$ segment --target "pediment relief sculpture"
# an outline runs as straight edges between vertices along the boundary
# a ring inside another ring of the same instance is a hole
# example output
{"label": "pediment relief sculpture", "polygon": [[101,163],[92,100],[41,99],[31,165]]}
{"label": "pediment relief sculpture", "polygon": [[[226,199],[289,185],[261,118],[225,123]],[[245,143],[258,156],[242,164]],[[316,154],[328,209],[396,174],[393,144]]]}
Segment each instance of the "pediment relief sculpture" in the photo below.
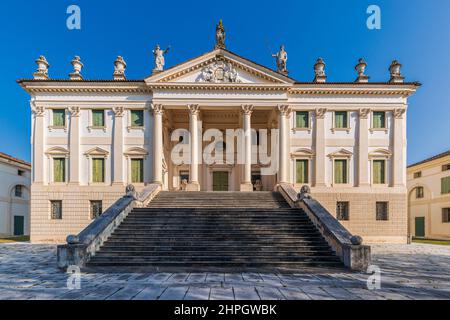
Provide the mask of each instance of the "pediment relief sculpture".
{"label": "pediment relief sculpture", "polygon": [[230,63],[226,63],[223,61],[218,61],[202,69],[201,73],[198,79],[198,82],[217,83],[239,83],[243,82],[238,78],[238,72],[236,68]]}

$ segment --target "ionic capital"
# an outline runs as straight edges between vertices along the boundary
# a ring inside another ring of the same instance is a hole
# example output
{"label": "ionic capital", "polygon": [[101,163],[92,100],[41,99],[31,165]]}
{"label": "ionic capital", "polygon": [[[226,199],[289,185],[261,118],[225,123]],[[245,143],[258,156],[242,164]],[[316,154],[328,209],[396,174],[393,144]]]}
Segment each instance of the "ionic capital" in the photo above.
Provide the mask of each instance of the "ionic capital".
{"label": "ionic capital", "polygon": [[372,110],[368,108],[364,108],[359,110],[359,118],[362,119],[367,119],[369,114],[371,111]]}
{"label": "ionic capital", "polygon": [[327,109],[325,108],[317,108],[315,111],[316,118],[319,119],[324,119],[325,117],[325,113],[326,115]]}
{"label": "ionic capital", "polygon": [[35,102],[31,102],[30,104],[32,112],[36,117],[43,117],[45,113],[45,108],[42,106],[36,106]]}
{"label": "ionic capital", "polygon": [[80,107],[68,107],[68,110],[71,115],[71,117],[79,117],[80,115],[80,111],[81,111]]}
{"label": "ionic capital", "polygon": [[123,107],[113,107],[112,109],[115,115],[115,117],[123,117],[125,110],[125,108]]}
{"label": "ionic capital", "polygon": [[287,117],[289,116],[292,110],[292,108],[288,105],[278,105],[277,108],[278,106],[278,110],[280,114],[281,115]]}
{"label": "ionic capital", "polygon": [[187,106],[190,113],[190,115],[195,116],[197,116],[199,114],[200,110],[200,106],[197,104],[190,104]]}
{"label": "ionic capital", "polygon": [[253,105],[247,104],[241,106],[242,112],[245,115],[251,115],[253,113],[254,107]]}
{"label": "ionic capital", "polygon": [[395,119],[402,119],[404,114],[406,111],[406,109],[404,108],[396,108],[395,110],[394,108],[393,114]]}

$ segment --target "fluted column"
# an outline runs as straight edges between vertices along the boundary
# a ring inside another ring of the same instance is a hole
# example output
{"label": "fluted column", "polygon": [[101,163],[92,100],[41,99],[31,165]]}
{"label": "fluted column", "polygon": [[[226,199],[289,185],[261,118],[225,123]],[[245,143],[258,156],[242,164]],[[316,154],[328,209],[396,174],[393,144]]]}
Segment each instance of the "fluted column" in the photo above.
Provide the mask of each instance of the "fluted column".
{"label": "fluted column", "polygon": [[163,131],[162,118],[164,111],[162,104],[153,104],[152,107],[154,120],[153,127],[153,177],[154,175],[153,182],[162,185],[163,183]]}
{"label": "fluted column", "polygon": [[251,116],[253,112],[254,107],[251,105],[242,105],[243,122],[244,138],[244,161],[245,159],[244,168],[244,180],[241,184],[240,191],[253,191],[253,186],[251,180],[252,156],[252,135],[251,120]]}
{"label": "fluted column", "polygon": [[33,147],[33,161],[32,165],[33,177],[33,183],[44,184],[44,149],[45,143],[44,122],[45,108],[41,106],[36,106],[34,102],[31,102],[31,106],[34,117]]}
{"label": "fluted column", "polygon": [[394,116],[394,126],[393,149],[392,163],[393,171],[393,186],[406,186],[406,146],[406,129],[404,123],[404,115],[407,110],[403,108],[399,108],[394,110],[393,114]]}
{"label": "fluted column", "polygon": [[358,144],[358,156],[359,166],[358,164],[359,170],[358,168],[359,173],[358,186],[366,186],[370,185],[369,176],[369,170],[368,147],[368,116],[370,112],[370,109],[360,109],[359,112],[359,121]]}
{"label": "fluted column", "polygon": [[200,110],[200,106],[196,104],[188,105],[190,124],[190,161],[190,180],[186,190],[191,191],[200,191],[199,179],[198,174],[199,161],[198,157],[199,151],[198,123],[198,117]]}
{"label": "fluted column", "polygon": [[118,185],[124,185],[123,155],[123,123],[124,107],[114,107],[113,110],[115,116],[114,119],[114,135],[113,137],[114,141],[113,146],[114,150],[113,157],[113,167],[114,165],[113,174],[113,184]]}
{"label": "fluted column", "polygon": [[315,111],[316,124],[315,151],[316,156],[315,161],[315,187],[321,187],[326,186],[325,173],[326,166],[325,151],[325,116],[328,109],[320,108]]}
{"label": "fluted column", "polygon": [[68,110],[70,114],[70,120],[69,143],[70,152],[69,161],[69,183],[71,184],[78,185],[80,181],[79,171],[80,143],[79,121],[80,117],[80,107],[69,107]]}
{"label": "fluted column", "polygon": [[279,160],[278,183],[289,183],[289,168],[288,161],[289,157],[288,142],[289,137],[288,126],[288,119],[291,112],[291,108],[287,105],[278,105],[279,117]]}

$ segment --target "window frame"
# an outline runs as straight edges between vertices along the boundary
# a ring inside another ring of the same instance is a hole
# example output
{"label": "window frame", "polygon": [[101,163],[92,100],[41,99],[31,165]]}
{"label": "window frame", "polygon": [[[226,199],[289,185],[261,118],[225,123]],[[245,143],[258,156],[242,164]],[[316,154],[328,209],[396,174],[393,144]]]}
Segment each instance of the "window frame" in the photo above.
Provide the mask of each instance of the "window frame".
{"label": "window frame", "polygon": [[[54,220],[58,221],[59,220],[63,220],[63,201],[61,200],[49,200],[50,206],[50,220]],[[59,217],[55,217],[54,215],[53,206],[54,203],[60,203],[59,210],[60,208]]]}
{"label": "window frame", "polygon": [[[371,185],[374,186],[387,186],[388,184],[388,158],[377,157],[373,157],[370,161],[371,161]],[[374,163],[376,161],[383,161],[384,163],[384,181],[381,183],[375,183],[374,180],[374,168],[375,170]]]}
{"label": "window frame", "polygon": [[[107,129],[106,121],[107,115],[107,109],[99,108],[100,109],[94,108],[89,111],[89,124],[88,129],[90,133],[93,130],[103,130],[105,133]],[[95,126],[94,123],[94,112],[98,112],[99,111],[103,111],[103,121],[104,125],[102,126]]]}
{"label": "window frame", "polygon": [[[139,157],[133,156],[135,157],[130,157],[129,162],[129,182],[135,185],[140,185],[145,183],[145,160],[143,156]],[[141,170],[142,172],[142,181],[133,181],[133,176],[132,169],[133,169],[132,165],[134,161],[140,161],[142,164]]]}
{"label": "window frame", "polygon": [[[50,125],[48,127],[50,131],[54,130],[55,129],[62,129],[67,132],[68,116],[67,108],[53,108],[49,113],[49,121]],[[64,122],[62,126],[58,126],[54,124],[55,111],[59,111],[63,112],[63,120]]]}
{"label": "window frame", "polygon": [[[294,158],[294,180],[296,185],[310,185],[311,179],[311,169],[310,171],[311,165],[311,159],[306,157],[296,157],[298,158]],[[305,182],[298,182],[297,177],[297,162],[299,161],[305,161],[307,165],[307,172],[306,177],[307,181]]]}
{"label": "window frame", "polygon": [[449,171],[450,169],[450,163],[448,164],[446,164],[442,165],[442,172]]}
{"label": "window frame", "polygon": [[[336,110],[331,114],[333,114],[332,121],[332,129],[331,129],[333,133],[336,131],[345,131],[348,133],[349,133],[351,129],[350,124],[350,111],[342,110]],[[336,113],[346,113],[346,126],[341,128],[336,126]]]}
{"label": "window frame", "polygon": [[[442,223],[450,223],[450,207],[444,207],[446,208],[442,208]],[[444,219],[445,214],[446,216]],[[445,212],[446,211],[448,212]]]}
{"label": "window frame", "polygon": [[[141,109],[129,109],[128,116],[128,131],[133,130],[144,130],[145,126],[145,109],[143,108]],[[132,113],[137,111],[142,112],[142,126],[136,126],[132,124]]]}
{"label": "window frame", "polygon": [[[422,186],[417,186],[415,189],[415,199],[423,199],[425,197],[424,194],[424,187]],[[421,190],[421,192],[418,191]]]}
{"label": "window frame", "polygon": [[[388,129],[387,113],[388,112],[379,110],[375,110],[371,112],[371,126],[370,130],[371,132],[376,131],[387,131]],[[375,113],[383,113],[384,115],[384,127],[376,128],[374,125]]]}
{"label": "window frame", "polygon": [[[375,206],[375,215],[376,221],[388,221],[390,220],[390,216],[389,203],[388,201],[376,201]],[[382,213],[386,215],[386,219],[379,219],[378,209],[378,205],[380,204],[384,204],[386,207],[386,212]]]}
{"label": "window frame", "polygon": [[[69,181],[69,158],[70,152],[64,148],[60,147],[53,147],[46,151],[46,155],[48,160],[47,169],[48,167],[48,180],[50,185],[67,185]],[[64,158],[65,160],[65,176],[64,178],[65,182],[55,182],[54,179],[54,163],[53,159],[55,158]]]}
{"label": "window frame", "polygon": [[[299,131],[306,131],[311,132],[312,128],[312,112],[308,110],[296,110],[293,119],[293,130],[294,132]],[[297,113],[306,113],[308,117],[307,122],[307,127],[298,127],[297,124]]]}
{"label": "window frame", "polygon": [[445,178],[446,179],[448,179],[449,181],[449,185],[450,185],[450,176],[445,176],[447,177],[442,177],[441,180],[441,195],[446,195],[450,194],[450,186],[449,187],[447,191],[448,192],[444,192],[443,187]]}
{"label": "window frame", "polygon": [[[99,217],[103,214],[103,200],[89,200],[89,207],[90,219],[93,220],[94,220]],[[100,211],[101,211],[99,215],[95,217],[94,218],[93,204],[95,203],[100,203]]]}
{"label": "window frame", "polygon": [[[333,172],[332,177],[332,183],[334,187],[334,185],[341,186],[350,185],[350,159],[349,157],[334,157],[332,163],[332,168]],[[346,172],[345,173],[346,181],[342,183],[337,183],[336,180],[336,175],[335,162],[337,161],[346,161],[346,165],[345,168]]]}
{"label": "window frame", "polygon": [[413,179],[417,179],[422,177],[422,171],[417,171],[413,173]]}
{"label": "window frame", "polygon": [[[336,204],[336,219],[339,221],[350,221],[350,202],[348,201],[337,201]],[[340,212],[338,209],[339,209],[339,204],[345,204],[347,209],[346,215],[347,216],[343,218],[339,216]]]}
{"label": "window frame", "polygon": [[15,198],[19,198],[22,199],[23,197],[23,186],[19,184],[14,186],[14,196]]}
{"label": "window frame", "polygon": [[[53,155],[51,158],[51,182],[54,184],[67,184],[68,182],[68,157],[65,155]],[[55,181],[55,159],[63,159],[64,161],[64,181]]]}
{"label": "window frame", "polygon": [[[105,184],[106,182],[106,157],[99,156],[95,155],[90,158],[90,169],[91,167],[90,174],[90,180],[91,184],[98,185]],[[93,166],[94,160],[103,160],[103,181],[99,182],[94,182],[94,177]]]}

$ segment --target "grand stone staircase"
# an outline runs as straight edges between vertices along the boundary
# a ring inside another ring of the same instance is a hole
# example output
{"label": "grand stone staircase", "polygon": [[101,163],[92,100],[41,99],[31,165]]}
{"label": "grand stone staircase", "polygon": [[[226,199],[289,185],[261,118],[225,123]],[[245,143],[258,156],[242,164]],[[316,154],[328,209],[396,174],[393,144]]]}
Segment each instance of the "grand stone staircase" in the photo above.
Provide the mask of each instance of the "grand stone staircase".
{"label": "grand stone staircase", "polygon": [[118,267],[144,267],[160,269],[173,268],[180,270],[199,270],[215,268],[236,269],[248,268],[267,269],[295,269],[309,267],[342,267],[342,264],[304,212],[298,209],[291,209],[279,193],[265,192],[244,193],[240,192],[162,192],[145,208],[134,209],[88,263],[87,267],[111,266]]}

